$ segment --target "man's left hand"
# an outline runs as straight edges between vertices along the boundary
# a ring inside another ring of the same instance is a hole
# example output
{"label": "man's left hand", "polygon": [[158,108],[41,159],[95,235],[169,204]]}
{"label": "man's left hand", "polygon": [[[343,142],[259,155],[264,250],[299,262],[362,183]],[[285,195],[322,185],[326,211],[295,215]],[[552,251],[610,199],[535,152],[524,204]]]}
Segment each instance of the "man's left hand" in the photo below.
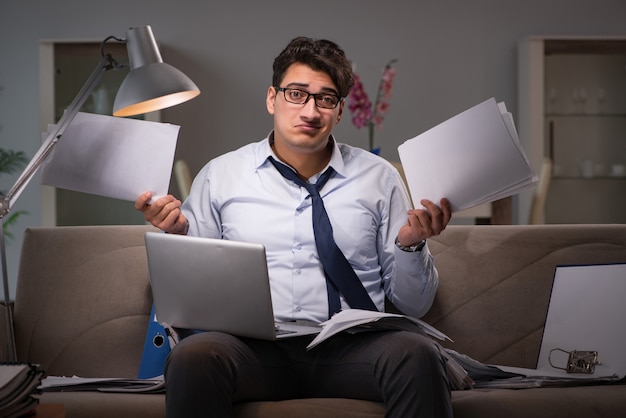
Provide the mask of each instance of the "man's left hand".
{"label": "man's left hand", "polygon": [[449,201],[445,198],[442,198],[439,206],[429,200],[424,199],[420,202],[425,209],[412,209],[407,212],[408,218],[407,223],[402,227],[398,233],[398,242],[404,246],[411,246],[430,237],[438,235],[445,229],[451,218],[451,209]]}

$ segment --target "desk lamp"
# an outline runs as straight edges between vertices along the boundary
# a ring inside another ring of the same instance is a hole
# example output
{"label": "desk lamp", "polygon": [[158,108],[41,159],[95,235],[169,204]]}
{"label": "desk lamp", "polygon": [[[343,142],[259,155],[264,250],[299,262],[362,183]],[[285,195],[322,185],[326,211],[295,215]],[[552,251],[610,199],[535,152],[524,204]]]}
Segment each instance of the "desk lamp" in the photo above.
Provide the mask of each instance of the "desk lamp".
{"label": "desk lamp", "polygon": [[184,74],[172,66],[163,62],[160,52],[150,26],[130,28],[123,40],[110,35],[101,42],[101,59],[88,79],[56,125],[48,134],[41,146],[8,193],[0,198],[0,248],[3,280],[9,362],[17,361],[11,304],[9,290],[5,242],[3,227],[4,216],[8,214],[12,206],[39,168],[50,154],[78,112],[100,81],[105,71],[124,68],[104,51],[106,42],[112,39],[119,42],[125,42],[128,50],[130,71],[123,81],[117,93],[113,108],[113,116],[131,116],[150,112],[180,104],[193,98],[200,94],[199,88]]}

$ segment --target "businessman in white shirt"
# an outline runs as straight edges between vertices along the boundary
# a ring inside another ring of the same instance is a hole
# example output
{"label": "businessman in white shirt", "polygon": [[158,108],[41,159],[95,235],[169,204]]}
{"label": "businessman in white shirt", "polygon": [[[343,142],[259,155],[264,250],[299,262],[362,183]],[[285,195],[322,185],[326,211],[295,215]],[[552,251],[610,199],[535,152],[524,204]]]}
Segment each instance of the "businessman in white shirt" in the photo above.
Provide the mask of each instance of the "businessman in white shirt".
{"label": "businessman in white shirt", "polygon": [[[341,121],[346,97],[353,83],[351,66],[342,49],[331,41],[300,37],[291,41],[275,60],[272,84],[267,90],[266,105],[275,125],[266,138],[211,160],[198,174],[184,203],[170,195],[149,204],[151,193],[140,195],[135,204],[148,221],[165,232],[261,243],[266,247],[274,313],[277,321],[304,320],[322,322],[340,309],[357,308],[384,310],[385,297],[406,314],[421,318],[429,309],[436,293],[439,279],[425,239],[443,232],[451,217],[450,205],[444,197],[440,202],[421,201],[423,208],[413,210],[401,177],[392,165],[370,152],[337,142],[331,131]],[[248,339],[215,332],[196,333],[183,339],[172,351],[166,365],[167,417],[230,417],[233,402],[313,397],[344,397],[384,402],[388,417],[452,417],[452,410],[444,363],[436,345],[427,337],[411,332],[385,331],[353,335],[341,333],[308,352],[305,348],[313,337],[300,337],[273,342]],[[321,244],[313,219],[313,193],[303,183],[315,183],[323,177],[325,182],[318,193],[332,228],[332,236],[356,278],[350,285],[337,283],[323,260],[328,244]],[[349,293],[355,286],[364,292],[364,305]]]}

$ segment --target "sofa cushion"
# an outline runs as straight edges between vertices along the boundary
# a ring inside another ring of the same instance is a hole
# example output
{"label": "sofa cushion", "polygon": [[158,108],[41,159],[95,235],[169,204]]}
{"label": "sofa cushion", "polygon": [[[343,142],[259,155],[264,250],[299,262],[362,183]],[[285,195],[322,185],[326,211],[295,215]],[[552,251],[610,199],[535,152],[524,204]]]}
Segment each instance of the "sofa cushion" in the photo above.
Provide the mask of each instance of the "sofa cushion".
{"label": "sofa cushion", "polygon": [[[556,388],[541,388],[517,390],[499,389],[478,389],[452,392],[454,418],[529,418],[614,417],[623,417],[626,406],[626,386],[622,385]],[[165,418],[165,397],[161,395],[140,395],[85,392],[77,393],[45,393],[40,398],[42,403],[60,403],[65,405],[67,418],[129,418],[140,417]],[[263,417],[280,418],[325,418],[329,417],[344,418],[383,418],[385,414],[384,406],[380,403],[349,399],[330,398],[326,399],[301,399],[267,402],[251,402],[234,405],[234,418],[259,418]]]}
{"label": "sofa cushion", "polygon": [[455,418],[542,418],[623,417],[626,406],[626,385],[539,388],[515,390],[505,389],[475,389],[467,391],[453,392],[453,410]]}
{"label": "sofa cushion", "polygon": [[93,377],[137,377],[151,306],[151,300],[144,243],[144,233],[155,228],[144,226],[102,226],[94,227],[34,228],[25,230],[15,302],[15,330],[18,360],[26,360],[37,363],[50,375]]}

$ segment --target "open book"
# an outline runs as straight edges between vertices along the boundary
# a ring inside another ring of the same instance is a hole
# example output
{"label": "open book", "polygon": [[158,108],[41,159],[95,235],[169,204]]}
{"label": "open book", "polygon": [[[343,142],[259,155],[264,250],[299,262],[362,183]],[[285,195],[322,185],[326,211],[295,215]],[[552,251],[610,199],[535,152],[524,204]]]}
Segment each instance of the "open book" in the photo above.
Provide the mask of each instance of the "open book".
{"label": "open book", "polygon": [[511,114],[506,109],[504,103],[498,103],[492,98],[457,115],[400,145],[398,149],[399,155],[405,174],[414,206],[421,207],[420,200],[427,199],[437,203],[443,196],[449,199],[453,212],[458,211],[513,195],[533,187],[538,179],[521,147]]}

